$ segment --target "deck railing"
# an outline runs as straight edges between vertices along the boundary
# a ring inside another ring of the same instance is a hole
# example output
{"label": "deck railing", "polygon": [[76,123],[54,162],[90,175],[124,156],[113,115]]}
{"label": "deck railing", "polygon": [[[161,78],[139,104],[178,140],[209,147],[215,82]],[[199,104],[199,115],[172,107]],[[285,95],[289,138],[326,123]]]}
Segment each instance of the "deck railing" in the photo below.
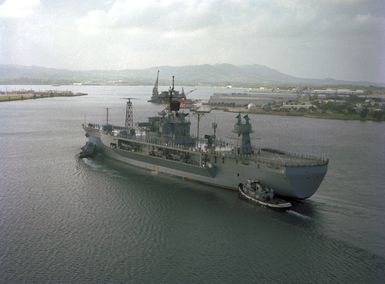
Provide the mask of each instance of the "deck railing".
{"label": "deck railing", "polygon": [[[289,152],[266,148],[254,148],[252,154],[242,154],[238,153],[238,149],[225,141],[217,139],[215,142],[216,149],[211,151],[202,149],[204,147],[197,148],[197,145],[206,145],[207,140],[202,138],[198,139],[198,144],[196,137],[192,137],[193,145],[189,145],[177,144],[172,141],[165,142],[161,137],[147,137],[143,132],[143,135],[130,136],[124,135],[119,132],[115,133],[111,132],[109,134],[124,139],[128,139],[134,142],[151,144],[166,148],[172,148],[195,153],[206,154],[211,156],[215,155],[218,159],[223,158],[229,158],[237,160],[240,162],[247,162],[254,161],[252,162],[263,164],[276,169],[282,168],[286,166],[314,166],[325,165],[330,161],[324,157],[317,157],[312,155],[295,153],[296,152]],[[118,130],[124,129],[121,127],[114,127],[114,129]]]}

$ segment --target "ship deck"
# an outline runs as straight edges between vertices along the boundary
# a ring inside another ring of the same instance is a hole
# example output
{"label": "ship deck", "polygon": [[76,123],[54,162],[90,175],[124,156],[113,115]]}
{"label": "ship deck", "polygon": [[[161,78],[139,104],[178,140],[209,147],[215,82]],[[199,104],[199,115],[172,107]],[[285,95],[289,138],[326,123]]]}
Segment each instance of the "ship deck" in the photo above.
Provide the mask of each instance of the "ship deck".
{"label": "ship deck", "polygon": [[[120,138],[133,142],[177,150],[185,152],[206,154],[212,156],[231,158],[246,161],[253,161],[257,163],[263,163],[275,168],[287,167],[314,166],[319,166],[328,164],[328,159],[314,156],[282,151],[268,148],[257,148],[253,149],[253,153],[245,155],[237,153],[236,147],[231,145],[225,141],[216,141],[217,146],[213,149],[205,149],[205,145],[206,141],[203,139],[199,139],[199,143],[195,144],[201,146],[200,148],[189,145],[177,145],[170,142],[166,143],[160,139],[150,138],[143,134],[132,137],[122,136],[118,132],[114,134],[112,133],[109,134]],[[114,129],[118,130],[122,129],[122,127],[114,127]]]}
{"label": "ship deck", "polygon": [[328,163],[328,159],[308,155],[293,153],[278,151],[271,149],[259,149],[257,154],[255,154],[258,158],[272,162],[272,161],[277,164],[281,164],[287,166],[313,166],[324,165]]}

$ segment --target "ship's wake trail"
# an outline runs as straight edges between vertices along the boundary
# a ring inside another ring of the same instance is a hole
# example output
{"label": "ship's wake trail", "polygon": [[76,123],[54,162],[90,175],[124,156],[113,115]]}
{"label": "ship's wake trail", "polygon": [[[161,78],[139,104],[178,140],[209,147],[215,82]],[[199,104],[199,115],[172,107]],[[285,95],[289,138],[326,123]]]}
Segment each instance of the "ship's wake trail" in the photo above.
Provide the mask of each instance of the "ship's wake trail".
{"label": "ship's wake trail", "polygon": [[286,210],[286,212],[292,215],[299,217],[303,219],[309,220],[312,218],[309,216],[305,215],[293,210]]}

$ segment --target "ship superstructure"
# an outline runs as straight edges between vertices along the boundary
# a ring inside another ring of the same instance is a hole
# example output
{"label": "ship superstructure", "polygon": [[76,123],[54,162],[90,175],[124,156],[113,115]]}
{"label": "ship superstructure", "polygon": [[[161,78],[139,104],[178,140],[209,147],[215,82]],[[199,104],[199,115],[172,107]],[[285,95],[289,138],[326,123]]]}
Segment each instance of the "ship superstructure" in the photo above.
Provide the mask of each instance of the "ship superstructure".
{"label": "ship superstructure", "polygon": [[[316,192],[326,173],[328,164],[327,159],[297,154],[266,148],[254,148],[251,144],[250,134],[252,130],[249,117],[238,114],[233,132],[237,134],[240,141],[239,145],[230,145],[226,142],[218,140],[215,135],[207,134],[202,138],[191,136],[190,131],[191,124],[188,113],[180,111],[180,102],[173,99],[174,83],[169,91],[169,107],[153,117],[149,117],[147,122],[139,122],[135,129],[132,124],[132,104],[130,100],[127,102],[126,127],[107,124],[100,127],[95,124],[88,124],[83,127],[90,142],[96,145],[96,149],[113,158],[132,165],[160,173],[167,174],[229,189],[238,190],[238,185],[248,179],[257,179],[273,189],[277,195],[302,199],[308,198]],[[213,123],[214,133],[217,127],[217,123]]]}

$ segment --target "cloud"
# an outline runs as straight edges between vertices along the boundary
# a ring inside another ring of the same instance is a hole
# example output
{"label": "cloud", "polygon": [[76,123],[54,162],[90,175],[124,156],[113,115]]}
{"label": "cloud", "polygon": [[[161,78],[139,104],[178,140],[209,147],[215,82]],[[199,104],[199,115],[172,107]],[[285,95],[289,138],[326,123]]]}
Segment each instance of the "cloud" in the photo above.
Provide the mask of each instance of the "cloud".
{"label": "cloud", "polygon": [[133,1],[114,1],[108,10],[94,10],[90,11],[78,21],[79,30],[86,33],[96,33],[108,30],[119,30],[127,32],[139,30],[143,32],[156,31],[161,31],[168,32],[186,30],[193,31],[209,24],[205,17],[210,16],[207,12],[206,8],[212,7],[203,2],[198,4],[197,1],[172,1],[174,0],[162,1],[146,0],[131,2]]}
{"label": "cloud", "polygon": [[25,1],[21,0],[6,0],[0,7],[0,18],[23,18],[32,15],[35,11],[40,5],[41,4],[40,0],[29,0]]}
{"label": "cloud", "polygon": [[332,36],[346,33],[357,34],[364,30],[370,33],[378,31],[378,27],[384,27],[384,15],[375,16],[365,9],[366,0],[325,0],[325,2],[312,0],[295,0],[291,1],[277,0],[246,1],[234,0],[188,0],[184,1],[168,0],[155,0],[129,1],[119,0],[112,3],[110,7],[105,10],[93,10],[77,21],[79,30],[84,33],[99,33],[115,31],[129,33],[156,33],[160,36],[166,34],[183,34],[190,32],[206,33],[215,36],[219,33],[231,32],[235,38],[247,34],[262,37],[274,38],[278,37],[319,36]]}
{"label": "cloud", "polygon": [[[382,0],[191,0],[110,0],[58,1],[16,0],[6,0],[0,7],[0,38],[8,41],[12,47],[5,51],[0,51],[0,59],[10,63],[42,65],[75,69],[126,68],[140,68],[158,65],[177,65],[215,63],[252,64],[264,64],[290,74],[308,77],[331,77],[359,80],[363,79],[377,81],[382,80],[385,60],[385,7]],[[31,20],[5,20],[4,17],[30,16],[38,15]]]}

